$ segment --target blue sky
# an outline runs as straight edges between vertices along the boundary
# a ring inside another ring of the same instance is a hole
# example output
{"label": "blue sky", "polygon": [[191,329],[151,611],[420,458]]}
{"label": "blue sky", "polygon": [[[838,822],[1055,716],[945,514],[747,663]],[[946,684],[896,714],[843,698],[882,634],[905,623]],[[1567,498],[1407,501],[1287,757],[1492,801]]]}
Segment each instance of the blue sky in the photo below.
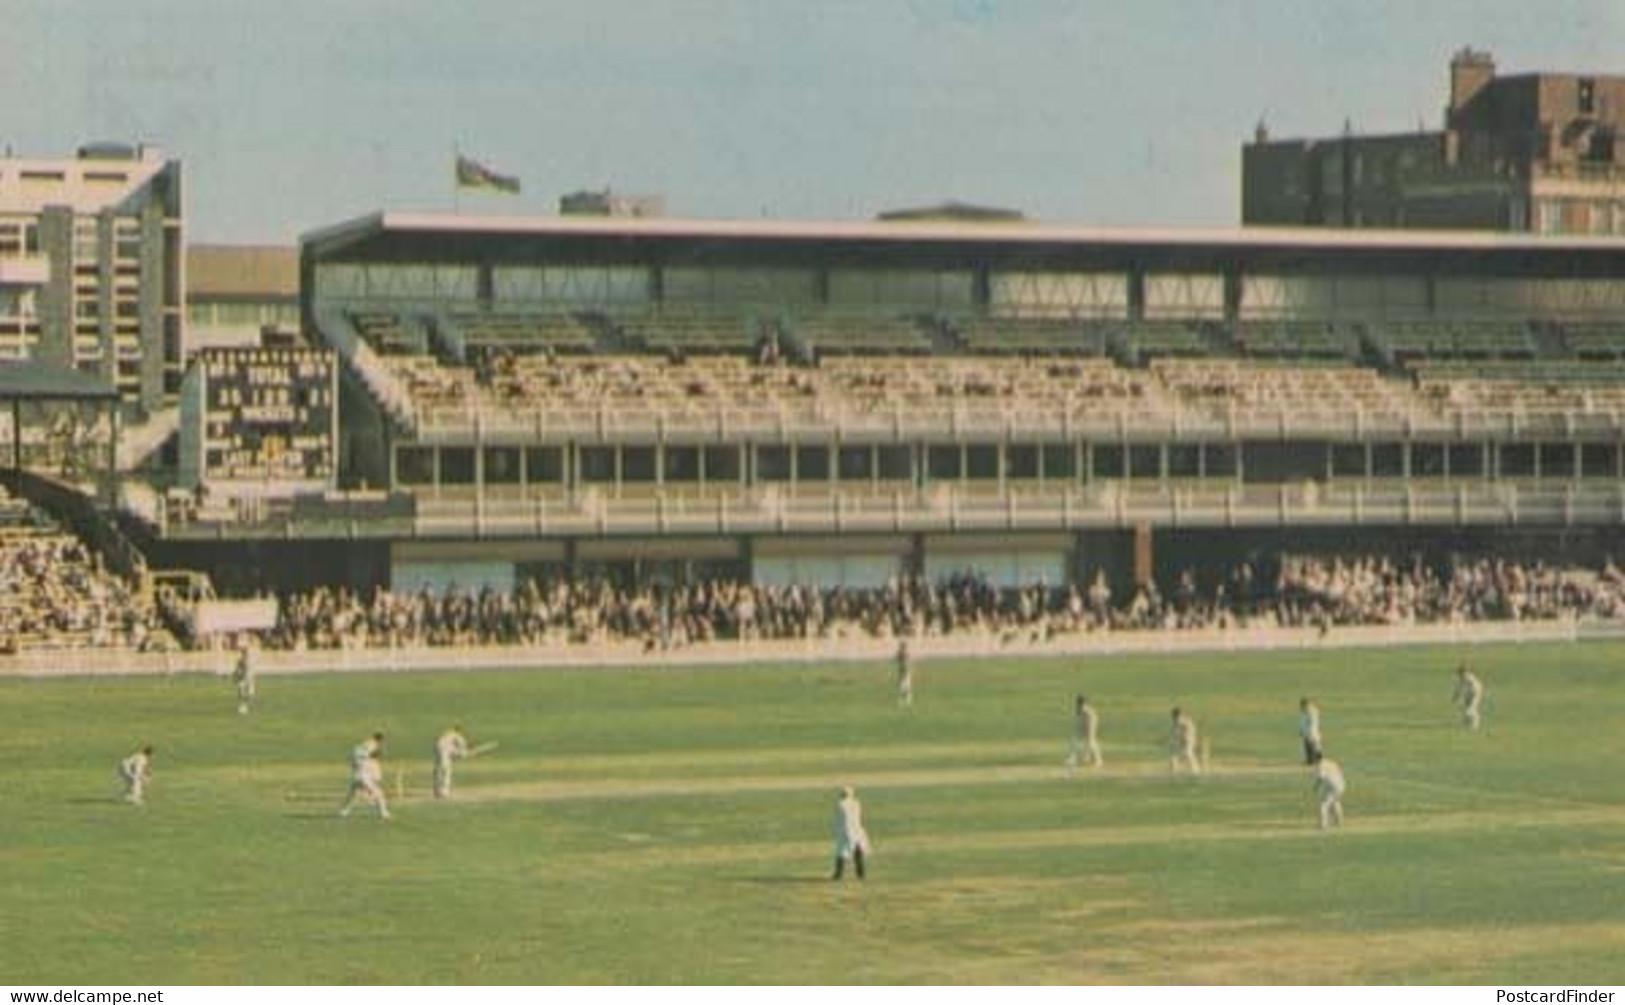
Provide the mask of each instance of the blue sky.
{"label": "blue sky", "polygon": [[452,151],[456,146],[525,182],[520,198],[463,193],[464,211],[552,213],[559,193],[587,186],[663,194],[674,216],[866,218],[882,209],[949,199],[1013,206],[1045,220],[1105,224],[1230,224],[1239,216],[1239,147],[1262,115],[1277,136],[1337,133],[1346,118],[1365,133],[1437,126],[1445,99],[1447,58],[1464,43],[1492,50],[1503,73],[1561,70],[1625,73],[1625,4],[1615,0],[1301,0],[1116,0],[591,0],[5,0],[0,37],[0,142],[20,154],[58,155],[91,138],[155,142],[186,161],[189,228],[194,241],[292,241],[300,232],[378,208],[453,208]]}

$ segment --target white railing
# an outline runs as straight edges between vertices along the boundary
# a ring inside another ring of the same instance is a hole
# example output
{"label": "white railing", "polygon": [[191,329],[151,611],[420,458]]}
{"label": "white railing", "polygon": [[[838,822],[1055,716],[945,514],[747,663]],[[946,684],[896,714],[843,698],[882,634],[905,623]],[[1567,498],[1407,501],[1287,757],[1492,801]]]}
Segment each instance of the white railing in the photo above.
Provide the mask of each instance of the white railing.
{"label": "white railing", "polygon": [[1428,485],[1400,482],[1365,484],[1237,485],[1098,483],[1078,487],[969,491],[943,486],[872,493],[791,493],[771,487],[714,496],[651,492],[636,497],[590,492],[562,498],[419,498],[415,523],[416,534],[490,537],[625,534],[703,534],[1067,530],[1134,526],[1143,522],[1157,527],[1312,526],[1608,525],[1625,522],[1625,482],[1608,481],[1595,484],[1502,481]]}
{"label": "white railing", "polygon": [[1191,408],[1047,408],[1036,406],[990,409],[963,404],[860,411],[820,402],[757,408],[717,407],[698,412],[677,402],[637,407],[548,407],[544,402],[531,409],[484,409],[472,404],[424,406],[414,414],[420,440],[431,443],[494,442],[613,442],[679,439],[902,441],[929,439],[1082,439],[1105,442],[1197,442],[1205,440],[1288,439],[1360,440],[1430,438],[1457,440],[1605,437],[1625,434],[1625,412],[1612,408],[1534,410],[1529,408],[1440,410],[1412,408],[1373,410],[1232,409],[1223,413]]}

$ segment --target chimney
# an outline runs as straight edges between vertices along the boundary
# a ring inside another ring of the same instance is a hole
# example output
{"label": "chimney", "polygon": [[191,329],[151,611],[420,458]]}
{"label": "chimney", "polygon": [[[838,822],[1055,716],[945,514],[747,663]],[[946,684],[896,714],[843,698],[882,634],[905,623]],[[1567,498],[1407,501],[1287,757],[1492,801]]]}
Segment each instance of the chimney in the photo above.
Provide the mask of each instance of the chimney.
{"label": "chimney", "polygon": [[1454,127],[1460,113],[1487,84],[1495,78],[1495,63],[1490,53],[1463,47],[1453,55],[1450,66],[1450,103],[1447,117],[1449,126]]}

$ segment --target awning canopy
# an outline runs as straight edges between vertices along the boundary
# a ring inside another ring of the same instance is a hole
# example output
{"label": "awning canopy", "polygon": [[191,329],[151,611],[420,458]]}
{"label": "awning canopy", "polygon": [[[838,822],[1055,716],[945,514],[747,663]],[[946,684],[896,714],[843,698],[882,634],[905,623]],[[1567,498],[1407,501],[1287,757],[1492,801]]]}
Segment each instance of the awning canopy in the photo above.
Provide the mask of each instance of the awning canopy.
{"label": "awning canopy", "polygon": [[29,401],[62,400],[103,401],[117,399],[119,395],[115,387],[102,379],[73,369],[54,366],[33,360],[18,361],[0,361],[0,401]]}

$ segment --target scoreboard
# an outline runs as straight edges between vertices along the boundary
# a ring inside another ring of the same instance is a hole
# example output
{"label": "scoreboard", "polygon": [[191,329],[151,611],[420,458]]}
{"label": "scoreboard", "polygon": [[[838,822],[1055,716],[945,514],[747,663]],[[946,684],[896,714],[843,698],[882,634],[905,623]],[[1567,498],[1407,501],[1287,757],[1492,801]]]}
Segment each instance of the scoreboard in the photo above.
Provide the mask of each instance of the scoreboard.
{"label": "scoreboard", "polygon": [[182,481],[234,494],[277,495],[326,490],[334,486],[336,467],[337,372],[332,351],[307,348],[209,349],[196,355],[182,395]]}

